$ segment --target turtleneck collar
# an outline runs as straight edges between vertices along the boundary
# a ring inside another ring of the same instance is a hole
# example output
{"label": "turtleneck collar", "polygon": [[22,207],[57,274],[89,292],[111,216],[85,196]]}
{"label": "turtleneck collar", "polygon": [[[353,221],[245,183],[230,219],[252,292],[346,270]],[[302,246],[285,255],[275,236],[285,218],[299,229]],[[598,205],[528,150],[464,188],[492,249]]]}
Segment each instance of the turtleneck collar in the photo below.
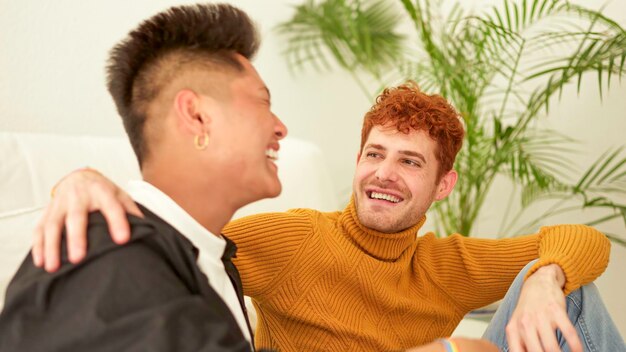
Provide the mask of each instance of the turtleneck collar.
{"label": "turtleneck collar", "polygon": [[368,228],[361,224],[358,218],[353,195],[349,203],[340,216],[339,221],[345,230],[345,234],[358,246],[365,252],[374,257],[380,260],[387,261],[393,261],[399,258],[402,253],[413,244],[416,240],[418,230],[422,227],[426,219],[425,216],[415,225],[400,232],[394,233],[384,233]]}

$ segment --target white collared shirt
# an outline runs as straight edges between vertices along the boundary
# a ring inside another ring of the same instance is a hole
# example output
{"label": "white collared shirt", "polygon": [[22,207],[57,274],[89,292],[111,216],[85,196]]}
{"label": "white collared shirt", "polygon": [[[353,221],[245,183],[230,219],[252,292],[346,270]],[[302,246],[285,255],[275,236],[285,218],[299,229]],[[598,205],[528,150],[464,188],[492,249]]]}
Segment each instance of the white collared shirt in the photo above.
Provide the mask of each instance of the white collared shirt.
{"label": "white collared shirt", "polygon": [[251,343],[251,338],[243,311],[235,289],[225,269],[221,259],[226,247],[226,241],[221,235],[217,236],[204,227],[167,195],[154,186],[142,180],[128,182],[128,190],[132,198],[169,224],[186,237],[199,250],[198,265],[208,278],[210,286],[216,291],[228,306],[239,325],[245,338]]}

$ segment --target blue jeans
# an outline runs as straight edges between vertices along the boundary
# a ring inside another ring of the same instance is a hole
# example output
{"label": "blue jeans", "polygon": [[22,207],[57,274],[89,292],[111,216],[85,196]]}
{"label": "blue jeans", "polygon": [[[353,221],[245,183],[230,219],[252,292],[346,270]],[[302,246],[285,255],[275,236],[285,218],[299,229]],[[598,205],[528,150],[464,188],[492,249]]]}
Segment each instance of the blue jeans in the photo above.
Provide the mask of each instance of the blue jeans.
{"label": "blue jeans", "polygon": [[[566,298],[567,313],[578,333],[585,351],[600,351],[615,352],[626,351],[626,347],[623,340],[608,313],[594,284],[589,284],[569,294]],[[530,268],[535,262],[533,261],[526,266],[518,275],[512,284],[482,338],[488,339],[499,347],[501,351],[510,351],[506,339],[505,328],[512,314],[517,303],[525,275]],[[561,334],[557,331],[557,339],[562,351],[570,351],[569,347]]]}

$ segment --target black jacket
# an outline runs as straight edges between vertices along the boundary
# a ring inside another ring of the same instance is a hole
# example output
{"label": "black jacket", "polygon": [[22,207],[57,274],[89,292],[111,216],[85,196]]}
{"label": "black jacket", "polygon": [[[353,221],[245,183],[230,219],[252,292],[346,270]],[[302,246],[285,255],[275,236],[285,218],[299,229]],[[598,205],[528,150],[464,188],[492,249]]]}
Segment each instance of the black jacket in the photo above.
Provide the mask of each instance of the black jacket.
{"label": "black jacket", "polygon": [[[245,339],[235,319],[222,299],[209,285],[206,277],[196,264],[197,250],[186,238],[158,217],[142,207],[146,219],[128,216],[132,229],[131,241],[121,247],[112,241],[104,217],[99,213],[90,213],[88,232],[89,249],[86,258],[77,265],[69,265],[63,243],[63,264],[57,272],[50,274],[34,266],[29,253],[8,287],[4,309],[0,315],[0,351],[230,351],[250,351],[250,345]],[[240,281],[236,290],[241,296]]]}

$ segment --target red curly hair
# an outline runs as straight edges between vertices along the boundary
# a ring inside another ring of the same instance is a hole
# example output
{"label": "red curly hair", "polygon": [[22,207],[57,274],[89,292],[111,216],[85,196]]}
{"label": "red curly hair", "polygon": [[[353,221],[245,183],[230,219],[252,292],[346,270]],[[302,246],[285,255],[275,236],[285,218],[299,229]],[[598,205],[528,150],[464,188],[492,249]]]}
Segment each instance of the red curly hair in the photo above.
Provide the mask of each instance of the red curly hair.
{"label": "red curly hair", "polygon": [[435,155],[440,165],[438,172],[438,181],[446,173],[452,169],[457,154],[461,148],[464,135],[464,129],[459,115],[452,105],[439,95],[429,95],[422,92],[414,81],[395,87],[387,88],[377,97],[375,105],[366,113],[363,124],[361,136],[361,152],[372,128],[376,125],[394,127],[400,132],[407,134],[411,131],[422,130],[428,132],[429,136],[437,142],[438,147]]}

